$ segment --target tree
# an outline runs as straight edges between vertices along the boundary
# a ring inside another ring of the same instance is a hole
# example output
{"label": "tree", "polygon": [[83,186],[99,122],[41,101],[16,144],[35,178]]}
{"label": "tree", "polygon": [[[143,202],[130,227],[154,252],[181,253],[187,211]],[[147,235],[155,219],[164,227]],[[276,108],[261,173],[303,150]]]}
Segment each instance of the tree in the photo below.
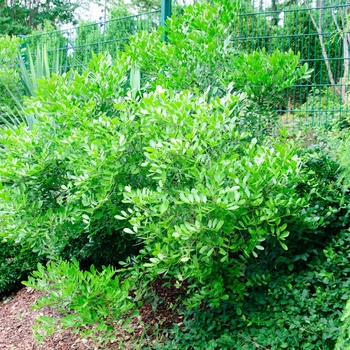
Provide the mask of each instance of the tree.
{"label": "tree", "polygon": [[130,4],[126,4],[123,0],[115,0],[112,4],[109,10],[109,19],[119,18],[132,15],[131,14],[131,8]]}
{"label": "tree", "polygon": [[0,34],[5,35],[29,34],[31,31],[36,29],[46,20],[50,22],[55,26],[66,23],[76,23],[74,12],[79,7],[79,2],[74,2],[71,0],[0,0]]}
{"label": "tree", "polygon": [[102,1],[96,0],[90,0],[91,2],[96,4],[102,8],[102,15],[100,19],[103,20],[118,18],[128,16],[132,14],[157,10],[161,8],[161,0],[131,0],[131,3],[124,0],[106,0]]}
{"label": "tree", "polygon": [[132,3],[135,8],[140,12],[146,12],[154,10],[160,9],[161,5],[161,0],[132,0]]}
{"label": "tree", "polygon": [[334,76],[330,62],[329,54],[328,54],[325,41],[325,32],[324,7],[325,5],[321,2],[317,2],[316,6],[317,14],[312,8],[308,0],[306,0],[305,3],[308,9],[309,15],[317,32],[322,51],[323,58],[326,66],[329,80],[337,93],[341,98],[342,102],[346,102],[347,98],[346,93],[346,83],[349,77],[349,45],[350,41],[349,28],[350,27],[348,6],[342,6],[341,1],[335,4],[330,8],[331,12],[331,17],[336,27],[336,36],[340,36],[342,42],[343,52],[343,77],[339,79],[341,86],[337,84],[336,78]]}

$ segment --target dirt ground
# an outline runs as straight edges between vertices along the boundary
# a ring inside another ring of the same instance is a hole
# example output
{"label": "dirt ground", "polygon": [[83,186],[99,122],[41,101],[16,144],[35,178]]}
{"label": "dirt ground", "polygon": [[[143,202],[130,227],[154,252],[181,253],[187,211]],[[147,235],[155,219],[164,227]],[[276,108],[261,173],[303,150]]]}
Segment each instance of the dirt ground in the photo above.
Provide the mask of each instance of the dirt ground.
{"label": "dirt ground", "polygon": [[[39,345],[33,336],[33,325],[37,316],[40,315],[60,317],[54,309],[47,307],[36,311],[29,310],[37,298],[41,296],[42,292],[25,287],[20,290],[15,294],[0,300],[0,350],[64,350],[73,349],[77,350],[124,349],[135,349],[141,347],[135,345],[135,340],[142,338],[146,341],[149,346],[154,341],[153,328],[157,323],[158,330],[163,329],[168,330],[175,323],[182,326],[182,316],[177,313],[172,306],[175,304],[177,299],[183,295],[184,291],[176,289],[172,287],[164,287],[161,281],[157,281],[151,287],[163,301],[158,306],[154,311],[151,304],[145,304],[141,307],[139,317],[133,321],[135,330],[133,334],[129,334],[124,331],[116,329],[116,334],[118,334],[118,341],[100,347],[93,344],[92,342],[79,338],[79,336],[68,331],[53,334]],[[165,333],[163,340],[168,336]],[[123,346],[119,345],[122,340]]]}
{"label": "dirt ground", "polygon": [[0,350],[63,350],[74,349],[79,350],[94,349],[93,345],[88,342],[80,340],[77,336],[68,331],[50,336],[46,341],[39,345],[37,343],[33,336],[33,332],[32,327],[38,314],[47,316],[56,315],[55,311],[50,308],[34,311],[28,310],[34,303],[36,298],[41,296],[41,292],[33,290],[29,288],[23,288],[16,294],[6,298],[0,302]]}

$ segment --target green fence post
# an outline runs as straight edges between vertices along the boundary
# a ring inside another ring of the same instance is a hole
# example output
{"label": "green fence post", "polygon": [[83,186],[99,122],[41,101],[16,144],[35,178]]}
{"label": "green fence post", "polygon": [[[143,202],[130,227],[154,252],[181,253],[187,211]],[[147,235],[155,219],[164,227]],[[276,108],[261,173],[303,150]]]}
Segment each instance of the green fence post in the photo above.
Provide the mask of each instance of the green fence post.
{"label": "green fence post", "polygon": [[170,17],[171,17],[171,0],[162,0],[161,7],[161,26],[164,26],[167,18]]}

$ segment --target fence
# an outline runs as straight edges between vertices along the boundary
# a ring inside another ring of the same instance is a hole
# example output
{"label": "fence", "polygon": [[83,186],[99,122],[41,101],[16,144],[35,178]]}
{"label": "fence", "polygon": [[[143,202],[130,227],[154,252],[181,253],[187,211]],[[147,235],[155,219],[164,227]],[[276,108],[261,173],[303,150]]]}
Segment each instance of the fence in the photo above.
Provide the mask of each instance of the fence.
{"label": "fence", "polygon": [[344,121],[349,113],[349,58],[350,27],[349,4],[348,0],[328,1],[317,0],[316,2],[305,0],[301,1],[297,0],[288,1],[286,5],[282,7],[272,0],[267,7],[265,1],[257,1],[240,7],[239,20],[233,24],[234,44],[241,49],[249,51],[264,48],[270,53],[276,49],[283,51],[291,49],[296,53],[300,52],[301,63],[306,63],[314,70],[310,80],[301,84],[297,84],[287,92],[284,106],[276,106],[278,113],[282,115],[286,123],[318,125],[328,125],[335,119]]}
{"label": "fence", "polygon": [[190,4],[194,4],[199,0],[161,0],[161,8],[157,10],[110,20],[87,24],[72,28],[34,35],[30,35],[23,37],[23,46],[30,48],[31,52],[35,52],[38,46],[45,45],[49,53],[58,49],[61,53],[60,57],[63,64],[63,68],[85,66],[91,57],[92,52],[97,53],[107,51],[113,56],[118,50],[123,50],[130,36],[142,30],[150,31],[156,29],[160,25],[164,25],[167,18],[174,13],[179,13],[182,8]]}
{"label": "fence", "polygon": [[82,67],[86,66],[92,54],[106,51],[110,52],[112,56],[119,50],[123,50],[129,37],[139,31],[144,30],[150,31],[160,25],[161,15],[161,11],[157,10],[136,15],[119,18],[103,22],[98,22],[84,25],[77,27],[40,34],[27,36],[24,39],[24,45],[32,50],[30,51],[35,52],[39,43],[40,48],[44,43],[49,53],[59,50],[63,69]]}
{"label": "fence", "polygon": [[[278,5],[276,1],[253,0],[253,2],[242,1],[236,19],[232,24],[231,32],[233,45],[241,50],[250,51],[264,48],[270,53],[276,49],[283,51],[291,49],[296,53],[300,52],[301,61],[308,64],[313,70],[312,76],[309,81],[296,85],[286,93],[285,104],[276,106],[276,110],[287,125],[292,124],[328,125],[334,118],[343,119],[350,113],[348,100],[350,23],[348,0],[328,0],[312,2],[307,0],[289,0],[284,6]],[[153,30],[163,23],[171,13],[179,13],[183,7],[197,1],[181,0],[162,0],[162,6],[160,10],[145,13],[82,26],[76,28],[25,37],[26,45],[34,50],[38,43],[45,43],[49,50],[58,47],[62,54],[65,66],[85,66],[91,56],[91,52],[109,51],[113,55],[118,50],[123,49],[130,35],[140,30]]]}

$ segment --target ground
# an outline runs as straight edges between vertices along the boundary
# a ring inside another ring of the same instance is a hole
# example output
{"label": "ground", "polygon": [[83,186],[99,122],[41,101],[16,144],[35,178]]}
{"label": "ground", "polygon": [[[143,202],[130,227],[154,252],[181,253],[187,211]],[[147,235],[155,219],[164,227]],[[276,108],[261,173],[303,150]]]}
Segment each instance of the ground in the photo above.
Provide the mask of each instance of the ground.
{"label": "ground", "polygon": [[43,310],[33,311],[29,310],[36,298],[40,296],[41,292],[28,288],[23,288],[16,294],[6,298],[0,302],[0,350],[64,350],[73,349],[78,350],[95,349],[92,345],[79,339],[77,336],[68,331],[61,333],[52,336],[39,346],[33,336],[32,327],[37,314],[54,315],[55,311],[49,308]]}
{"label": "ground", "polygon": [[32,327],[38,315],[59,316],[52,308],[46,308],[39,310],[29,310],[37,298],[41,296],[42,292],[34,290],[30,288],[23,288],[13,295],[0,299],[0,350],[66,350],[71,349],[78,350],[119,349],[135,349],[135,344],[130,341],[140,339],[141,333],[146,331],[142,338],[149,342],[154,341],[153,334],[153,325],[158,324],[158,328],[168,329],[175,323],[182,325],[182,316],[173,310],[173,305],[176,304],[176,300],[184,294],[184,291],[173,287],[169,288],[164,286],[162,281],[157,281],[152,284],[152,289],[163,302],[158,303],[157,311],[153,311],[152,304],[144,304],[140,311],[140,316],[132,322],[134,322],[135,332],[131,335],[121,330],[116,329],[117,338],[123,341],[122,347],[118,345],[118,341],[100,347],[94,346],[91,342],[80,339],[78,336],[68,331],[51,335],[46,341],[39,345],[33,336],[33,332]]}

